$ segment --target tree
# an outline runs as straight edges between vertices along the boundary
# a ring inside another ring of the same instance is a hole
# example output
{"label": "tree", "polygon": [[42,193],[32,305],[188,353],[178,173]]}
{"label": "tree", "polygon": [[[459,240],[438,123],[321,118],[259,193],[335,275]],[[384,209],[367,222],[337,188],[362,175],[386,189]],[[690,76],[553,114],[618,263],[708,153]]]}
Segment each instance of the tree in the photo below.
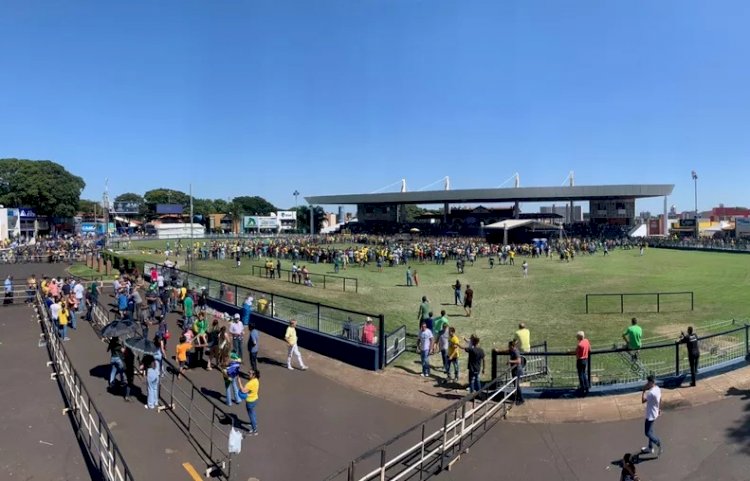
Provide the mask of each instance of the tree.
{"label": "tree", "polygon": [[214,202],[210,199],[205,199],[193,198],[193,211],[194,215],[201,215],[204,219],[210,214],[215,213]]}
{"label": "tree", "polygon": [[214,199],[213,202],[215,213],[219,213],[226,214],[230,212],[230,203],[223,199]]}
{"label": "tree", "polygon": [[146,204],[144,199],[141,195],[134,193],[129,192],[118,195],[114,200],[114,203],[118,203],[123,202],[133,203],[137,204],[138,208],[138,215],[143,216],[147,215],[147,209]]}
{"label": "tree", "polygon": [[80,199],[79,202],[77,212],[78,213],[86,215],[94,215],[94,213],[102,216],[103,212],[101,204],[95,201],[86,199]]}
{"label": "tree", "polygon": [[232,202],[238,206],[241,212],[245,215],[256,215],[265,216],[269,215],[273,212],[277,211],[276,207],[265,199],[259,196],[242,196],[238,197],[235,197]]}
{"label": "tree", "polygon": [[[310,210],[309,206],[300,206],[296,208],[297,214],[298,232],[310,233]],[[316,233],[319,233],[323,225],[323,222],[325,218],[325,212],[321,206],[315,206],[313,211]],[[290,210],[295,210],[294,208]]]}
{"label": "tree", "polygon": [[25,159],[0,159],[0,203],[6,205],[31,207],[38,215],[62,217],[72,217],[78,212],[80,195],[86,184],[83,179],[68,172],[63,166],[51,161],[37,161]]}

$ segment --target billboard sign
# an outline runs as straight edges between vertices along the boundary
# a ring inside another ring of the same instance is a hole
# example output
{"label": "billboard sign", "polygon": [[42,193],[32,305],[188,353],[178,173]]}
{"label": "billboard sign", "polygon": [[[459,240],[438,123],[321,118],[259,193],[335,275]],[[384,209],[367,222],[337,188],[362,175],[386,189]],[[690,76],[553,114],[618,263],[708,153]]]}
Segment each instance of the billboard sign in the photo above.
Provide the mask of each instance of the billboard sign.
{"label": "billboard sign", "polygon": [[276,214],[278,219],[283,221],[286,220],[290,220],[292,221],[296,219],[296,211],[278,211]]}
{"label": "billboard sign", "polygon": [[183,214],[184,209],[183,205],[179,204],[156,204],[156,214],[175,214],[179,215]]}
{"label": "billboard sign", "polygon": [[680,219],[680,227],[695,227],[696,225],[696,219],[692,218],[693,219]]}
{"label": "billboard sign", "polygon": [[124,214],[137,214],[139,211],[139,207],[140,207],[138,202],[129,202],[123,201],[121,202],[114,202],[113,207],[115,213]]}
{"label": "billboard sign", "polygon": [[94,233],[96,229],[96,224],[92,222],[84,222],[82,223],[81,224],[81,233]]}
{"label": "billboard sign", "polygon": [[750,218],[736,218],[735,221],[736,235],[750,235]]}
{"label": "billboard sign", "polygon": [[243,219],[243,228],[252,230],[263,229],[278,229],[280,225],[279,221],[276,217],[270,216],[245,216]]}

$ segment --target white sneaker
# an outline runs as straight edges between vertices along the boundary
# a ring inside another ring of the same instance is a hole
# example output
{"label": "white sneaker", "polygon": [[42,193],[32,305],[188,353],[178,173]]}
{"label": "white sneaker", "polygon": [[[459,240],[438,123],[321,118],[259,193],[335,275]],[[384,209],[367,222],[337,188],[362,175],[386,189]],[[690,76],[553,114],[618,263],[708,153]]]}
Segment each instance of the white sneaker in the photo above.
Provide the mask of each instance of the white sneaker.
{"label": "white sneaker", "polygon": [[301,366],[301,370],[305,371],[309,369],[308,368],[307,366]]}
{"label": "white sneaker", "polygon": [[644,454],[652,454],[654,453],[654,449],[653,448],[643,447],[641,449],[641,453]]}
{"label": "white sneaker", "polygon": [[294,368],[290,365],[286,367],[288,368],[286,369],[290,370],[294,370]]}

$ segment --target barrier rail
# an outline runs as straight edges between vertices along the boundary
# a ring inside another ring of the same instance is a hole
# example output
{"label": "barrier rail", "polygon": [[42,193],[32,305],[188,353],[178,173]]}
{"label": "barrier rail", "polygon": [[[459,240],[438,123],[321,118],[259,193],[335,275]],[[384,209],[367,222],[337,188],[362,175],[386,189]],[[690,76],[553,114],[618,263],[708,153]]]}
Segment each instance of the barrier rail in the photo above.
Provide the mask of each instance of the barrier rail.
{"label": "barrier rail", "polygon": [[[623,348],[590,350],[587,374],[590,385],[609,389],[627,386],[644,380],[649,373],[661,379],[677,378],[689,373],[689,366],[686,349],[683,344],[672,341],[642,347],[636,351]],[[718,371],[744,361],[750,353],[750,325],[745,325],[722,332],[699,337],[700,353],[698,371],[714,370]],[[546,359],[546,374],[536,373],[532,376],[524,376],[524,380],[531,388],[554,389],[570,389],[578,386],[578,377],[575,352],[564,352],[559,351],[538,353]],[[493,377],[503,369],[506,353],[492,350],[492,371]]]}
{"label": "barrier rail", "polygon": [[64,397],[67,406],[62,413],[70,415],[74,425],[77,437],[86,448],[88,456],[103,478],[109,481],[134,481],[134,477],[108,427],[108,423],[96,406],[78,373],[73,366],[53,325],[41,296],[37,293],[35,299],[35,311],[42,329],[45,342],[51,362],[47,363],[54,367],[55,372],[51,374],[51,378],[57,380]]}
{"label": "barrier rail", "polygon": [[675,296],[680,295],[685,296],[690,295],[690,311],[694,310],[694,291],[685,291],[681,292],[666,292],[644,293],[587,293],[585,296],[586,314],[589,314],[589,297],[620,297],[620,313],[625,313],[625,297],[636,297],[655,296],[656,300],[656,312],[661,312],[662,308],[662,304],[661,300],[662,296]]}
{"label": "barrier rail", "polygon": [[[355,293],[358,293],[358,278],[327,274],[312,273],[308,272],[311,281],[313,286],[322,284],[323,289],[326,289],[329,284],[332,284],[330,280],[340,280],[342,289],[345,293],[347,290],[347,280],[350,288],[353,286]],[[278,270],[274,265],[273,273],[276,277],[272,277],[269,269],[264,266],[255,265],[251,265],[251,269],[252,275],[261,278],[278,279]],[[303,285],[304,281],[301,271],[294,272],[288,269],[281,269],[282,272],[286,273],[287,282]]]}
{"label": "barrier rail", "polygon": [[428,478],[451,466],[502,417],[508,412],[511,399],[514,395],[516,378],[506,371],[492,381],[483,386],[481,390],[467,396],[381,445],[350,461],[346,466],[325,479],[325,481],[338,481],[403,480],[418,476],[420,480]]}
{"label": "barrier rail", "polygon": [[[542,343],[530,346],[530,350],[525,353],[520,353],[525,360],[524,371],[521,379],[525,381],[531,379],[548,375],[548,363],[549,359],[546,355],[547,349],[547,340]],[[509,357],[507,351],[499,351],[494,351],[492,362],[497,364],[497,366],[508,366]],[[493,363],[493,374],[499,372],[497,367]]]}

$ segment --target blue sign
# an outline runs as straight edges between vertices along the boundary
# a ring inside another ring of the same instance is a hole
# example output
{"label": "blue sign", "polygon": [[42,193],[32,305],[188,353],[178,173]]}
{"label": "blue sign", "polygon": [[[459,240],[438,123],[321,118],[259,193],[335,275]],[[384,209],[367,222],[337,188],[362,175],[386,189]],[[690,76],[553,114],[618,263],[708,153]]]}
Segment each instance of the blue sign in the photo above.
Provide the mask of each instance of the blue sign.
{"label": "blue sign", "polygon": [[95,232],[96,226],[96,224],[91,222],[85,222],[81,224],[81,232],[84,233],[91,233]]}
{"label": "blue sign", "polygon": [[24,217],[29,218],[36,218],[36,215],[32,209],[28,208],[20,208],[19,211],[19,217],[24,218]]}

